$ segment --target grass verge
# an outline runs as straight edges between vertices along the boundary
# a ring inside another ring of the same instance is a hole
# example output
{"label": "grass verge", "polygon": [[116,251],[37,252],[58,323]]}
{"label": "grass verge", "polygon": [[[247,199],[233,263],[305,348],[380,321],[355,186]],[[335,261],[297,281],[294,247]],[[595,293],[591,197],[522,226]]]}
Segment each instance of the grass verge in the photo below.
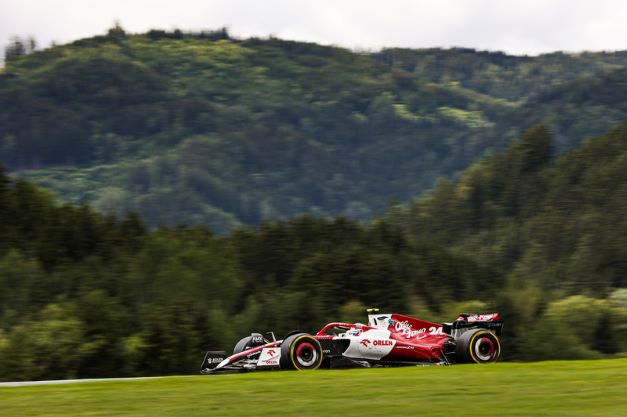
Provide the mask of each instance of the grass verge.
{"label": "grass verge", "polygon": [[400,415],[449,416],[627,416],[627,359],[521,363],[501,363],[487,366],[465,365],[446,367],[420,367],[385,369],[363,369],[309,372],[269,372],[124,381],[90,382],[72,384],[0,388],[0,416],[212,416],[395,416]]}

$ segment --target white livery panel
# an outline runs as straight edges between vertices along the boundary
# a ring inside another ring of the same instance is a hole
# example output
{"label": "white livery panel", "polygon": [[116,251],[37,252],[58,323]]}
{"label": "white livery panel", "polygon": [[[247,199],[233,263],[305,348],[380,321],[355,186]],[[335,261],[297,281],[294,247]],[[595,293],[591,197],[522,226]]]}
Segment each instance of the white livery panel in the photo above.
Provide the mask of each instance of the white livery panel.
{"label": "white livery panel", "polygon": [[270,347],[262,349],[261,353],[258,360],[257,365],[258,367],[273,366],[279,366],[279,363],[281,355],[281,351],[280,347]]}
{"label": "white livery panel", "polygon": [[346,337],[350,340],[349,346],[343,354],[345,356],[351,358],[371,360],[379,360],[390,353],[396,344],[395,340],[390,339],[390,331],[381,329],[373,329],[364,331],[357,335],[351,335],[347,333]]}

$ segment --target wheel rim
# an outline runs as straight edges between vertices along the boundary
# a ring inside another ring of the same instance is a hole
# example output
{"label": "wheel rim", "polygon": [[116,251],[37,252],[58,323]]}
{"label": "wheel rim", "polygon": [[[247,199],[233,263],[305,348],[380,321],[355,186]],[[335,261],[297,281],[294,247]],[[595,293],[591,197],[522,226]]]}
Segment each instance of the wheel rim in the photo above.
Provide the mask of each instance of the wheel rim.
{"label": "wheel rim", "polygon": [[302,342],[297,348],[295,354],[296,360],[300,366],[304,367],[308,367],[312,366],[316,364],[318,359],[318,353],[315,347],[311,343],[307,342]]}
{"label": "wheel rim", "polygon": [[478,339],[475,345],[474,351],[477,358],[482,361],[490,361],[495,357],[496,353],[496,348],[494,342],[490,338],[486,337],[481,337],[483,338]]}

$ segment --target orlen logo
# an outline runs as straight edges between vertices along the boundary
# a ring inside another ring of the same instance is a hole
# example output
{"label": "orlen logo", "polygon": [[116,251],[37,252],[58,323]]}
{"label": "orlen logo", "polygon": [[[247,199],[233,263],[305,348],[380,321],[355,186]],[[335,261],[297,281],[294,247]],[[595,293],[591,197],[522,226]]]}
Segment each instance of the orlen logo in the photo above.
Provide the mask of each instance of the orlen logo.
{"label": "orlen logo", "polygon": [[279,360],[279,353],[277,350],[273,349],[268,349],[270,350],[265,351],[262,356],[262,364],[270,366],[271,365],[278,365],[279,363],[278,358]]}
{"label": "orlen logo", "polygon": [[384,340],[376,339],[373,341],[368,340],[370,339],[364,339],[359,343],[366,347],[370,344],[374,346],[391,346],[395,343],[394,342],[390,340]]}

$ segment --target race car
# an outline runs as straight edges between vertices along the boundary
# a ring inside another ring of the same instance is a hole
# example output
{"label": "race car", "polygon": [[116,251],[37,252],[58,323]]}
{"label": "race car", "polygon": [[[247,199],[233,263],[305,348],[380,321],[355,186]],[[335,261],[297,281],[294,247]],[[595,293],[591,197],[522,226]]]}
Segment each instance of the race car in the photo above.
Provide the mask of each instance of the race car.
{"label": "race car", "polygon": [[205,354],[200,373],[209,374],[227,371],[245,371],[279,369],[310,370],[325,368],[423,365],[447,365],[457,363],[474,363],[483,364],[496,361],[502,352],[500,340],[503,324],[498,313],[482,314],[462,314],[453,322],[439,324],[399,314],[380,314],[377,310],[369,309],[368,324],[334,322],[326,325],[314,335],[297,331],[289,333],[284,339],[269,341],[261,333],[254,333],[241,339],[234,347],[233,354],[227,357],[225,351],[210,351]]}

